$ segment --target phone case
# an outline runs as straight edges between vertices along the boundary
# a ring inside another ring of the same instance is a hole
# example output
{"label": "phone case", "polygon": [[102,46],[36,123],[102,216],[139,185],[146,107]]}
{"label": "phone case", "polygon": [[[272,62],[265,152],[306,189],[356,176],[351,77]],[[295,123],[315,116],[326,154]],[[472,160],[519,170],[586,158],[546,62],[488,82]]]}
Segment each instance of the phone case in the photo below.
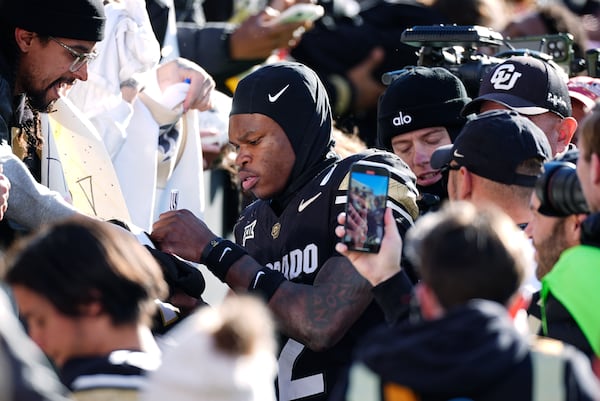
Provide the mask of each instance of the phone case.
{"label": "phone case", "polygon": [[365,164],[358,162],[353,165],[350,171],[349,187],[347,192],[346,215],[345,234],[342,241],[352,250],[375,253],[379,251],[384,232],[384,223],[383,219],[387,201],[387,195],[389,180],[389,171],[384,167]]}

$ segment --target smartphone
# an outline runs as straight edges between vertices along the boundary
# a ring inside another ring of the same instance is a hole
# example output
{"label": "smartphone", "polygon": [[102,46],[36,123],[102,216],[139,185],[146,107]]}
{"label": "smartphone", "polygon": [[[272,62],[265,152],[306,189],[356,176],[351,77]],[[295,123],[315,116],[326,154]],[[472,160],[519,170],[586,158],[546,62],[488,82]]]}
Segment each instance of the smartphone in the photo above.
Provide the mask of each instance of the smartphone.
{"label": "smartphone", "polygon": [[267,25],[274,25],[290,23],[295,23],[307,21],[314,21],[320,18],[324,15],[324,9],[322,6],[310,3],[300,3],[291,6],[283,11],[276,17],[268,21]]}
{"label": "smartphone", "polygon": [[345,234],[342,240],[351,250],[374,253],[379,252],[384,232],[384,216],[387,200],[389,177],[389,172],[386,168],[362,161],[352,164],[349,176],[349,184],[347,192]]}

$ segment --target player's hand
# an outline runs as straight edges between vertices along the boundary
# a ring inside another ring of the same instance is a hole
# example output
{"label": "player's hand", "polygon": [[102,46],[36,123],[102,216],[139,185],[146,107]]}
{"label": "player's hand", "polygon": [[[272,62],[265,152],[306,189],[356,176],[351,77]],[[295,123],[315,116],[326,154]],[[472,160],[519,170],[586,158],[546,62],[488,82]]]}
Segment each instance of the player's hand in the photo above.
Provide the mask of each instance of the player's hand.
{"label": "player's hand", "polygon": [[183,209],[179,210],[170,211],[160,214],[159,220],[154,223],[150,237],[155,245],[162,251],[167,253],[176,255],[184,259],[194,262],[200,262],[201,255],[202,251],[209,241],[216,237],[203,221],[188,210]]}
{"label": "player's hand", "polygon": [[[400,261],[403,242],[396,225],[391,209],[387,208],[384,215],[385,232],[379,253],[368,253],[356,251],[350,251],[344,243],[340,242],[336,244],[336,250],[341,254],[347,257],[353,264],[359,273],[369,281],[374,286],[388,279],[396,274],[400,271]],[[339,238],[343,238],[345,233],[344,224],[346,220],[346,214],[341,212],[337,219],[340,225],[336,227],[335,232]]]}

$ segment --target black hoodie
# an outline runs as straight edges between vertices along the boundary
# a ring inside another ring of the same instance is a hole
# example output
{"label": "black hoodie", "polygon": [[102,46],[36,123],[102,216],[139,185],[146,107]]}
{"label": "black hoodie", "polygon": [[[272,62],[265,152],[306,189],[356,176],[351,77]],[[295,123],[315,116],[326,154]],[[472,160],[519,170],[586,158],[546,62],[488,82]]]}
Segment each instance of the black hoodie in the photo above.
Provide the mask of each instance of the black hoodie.
{"label": "black hoodie", "polygon": [[[491,301],[475,300],[468,304],[451,310],[443,318],[407,325],[403,325],[374,332],[359,346],[356,361],[376,376],[384,397],[386,387],[403,388],[412,391],[414,400],[448,400],[452,399],[471,400],[532,400],[532,354],[528,341],[516,330],[504,307]],[[564,380],[565,400],[592,400],[598,397],[598,387],[585,356],[567,345],[559,355],[564,362]],[[352,381],[356,376],[350,375],[350,388],[361,385]],[[373,394],[372,400],[389,399]],[[354,399],[344,397],[339,399]]]}

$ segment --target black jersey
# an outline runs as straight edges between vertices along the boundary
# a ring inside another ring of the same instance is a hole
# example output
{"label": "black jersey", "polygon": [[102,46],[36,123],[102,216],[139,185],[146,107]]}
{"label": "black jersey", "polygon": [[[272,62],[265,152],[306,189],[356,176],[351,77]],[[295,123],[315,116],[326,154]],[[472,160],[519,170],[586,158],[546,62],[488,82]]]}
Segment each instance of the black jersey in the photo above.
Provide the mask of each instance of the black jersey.
{"label": "black jersey", "polygon": [[160,364],[160,355],[146,352],[126,350],[116,350],[105,356],[74,358],[66,362],[60,373],[61,380],[74,395],[93,397],[94,394],[107,396],[112,395],[115,399],[130,400],[136,399],[146,385],[148,373],[157,369]]}
{"label": "black jersey", "polygon": [[[244,210],[235,227],[236,242],[245,247],[251,256],[261,264],[282,272],[289,281],[311,285],[324,263],[333,256],[339,256],[334,247],[339,240],[334,231],[337,224],[337,215],[345,209],[349,169],[353,162],[363,159],[388,168],[391,174],[388,195],[388,206],[392,208],[402,235],[417,216],[415,177],[407,166],[396,156],[388,152],[370,150],[366,152],[351,156],[328,167],[298,191],[279,216],[274,213],[268,201],[260,200],[254,202]],[[304,399],[324,400],[340,375],[343,367],[349,362],[355,342],[369,329],[384,322],[381,310],[373,302],[341,340],[334,347],[322,352],[314,352],[292,338],[282,337],[279,361],[278,391],[280,401]]]}

